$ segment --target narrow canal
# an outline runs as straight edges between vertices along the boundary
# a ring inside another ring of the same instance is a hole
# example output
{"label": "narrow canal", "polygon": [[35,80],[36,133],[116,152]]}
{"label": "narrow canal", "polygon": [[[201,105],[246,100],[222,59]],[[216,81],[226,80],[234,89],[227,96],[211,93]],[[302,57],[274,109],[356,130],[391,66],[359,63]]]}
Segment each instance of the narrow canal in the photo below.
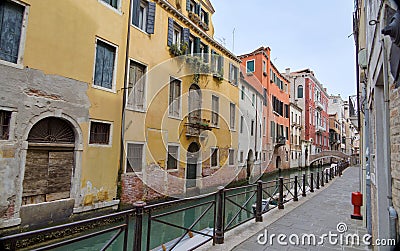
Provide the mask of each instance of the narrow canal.
{"label": "narrow canal", "polygon": [[[184,230],[169,226],[165,224],[152,221],[151,225],[150,242],[150,250],[162,250],[160,245],[164,244],[168,245],[168,242],[177,238],[184,234]],[[100,250],[116,232],[112,232],[76,243],[53,250],[62,251],[91,251]],[[179,226],[190,227],[193,223],[206,209],[208,205],[204,205],[199,207],[168,215],[159,219]],[[243,221],[252,217],[251,213],[247,212],[243,210],[232,222],[232,220],[240,208],[228,201],[225,205],[225,224],[231,223],[231,228]],[[291,178],[312,172],[320,171],[323,169],[317,167],[312,168],[283,170],[279,174],[278,172],[269,174],[262,178],[264,182],[275,181],[278,177]],[[252,189],[248,188],[244,189],[235,190],[235,193],[248,192],[231,198],[236,204],[243,205],[249,199],[251,200],[247,205],[247,209],[251,211],[251,207],[255,202],[256,198],[251,191]],[[212,207],[201,219],[195,226],[194,229],[200,231],[209,228],[213,228],[214,224],[214,210]],[[205,202],[212,201],[214,196],[187,203],[152,212],[153,216],[157,214],[169,212],[186,207],[198,205]],[[117,251],[122,250],[123,242],[123,233],[117,239],[107,250]],[[148,214],[145,214],[143,224],[143,241],[142,250],[145,250],[146,246],[148,219]],[[134,227],[134,220],[131,220],[129,228],[129,250],[132,250]],[[270,188],[273,190],[276,188]]]}

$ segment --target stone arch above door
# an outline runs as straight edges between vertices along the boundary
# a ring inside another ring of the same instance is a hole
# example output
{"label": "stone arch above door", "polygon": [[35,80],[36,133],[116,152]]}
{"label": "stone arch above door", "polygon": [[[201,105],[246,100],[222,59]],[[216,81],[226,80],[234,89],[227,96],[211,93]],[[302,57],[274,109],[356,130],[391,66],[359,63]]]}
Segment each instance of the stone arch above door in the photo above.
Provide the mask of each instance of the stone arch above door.
{"label": "stone arch above door", "polygon": [[28,143],[24,172],[22,200],[22,205],[31,204],[36,204],[70,198],[71,196],[72,181],[76,163],[75,148],[76,134],[73,125],[64,119],[56,117],[47,117],[38,121],[30,129],[27,139]]}

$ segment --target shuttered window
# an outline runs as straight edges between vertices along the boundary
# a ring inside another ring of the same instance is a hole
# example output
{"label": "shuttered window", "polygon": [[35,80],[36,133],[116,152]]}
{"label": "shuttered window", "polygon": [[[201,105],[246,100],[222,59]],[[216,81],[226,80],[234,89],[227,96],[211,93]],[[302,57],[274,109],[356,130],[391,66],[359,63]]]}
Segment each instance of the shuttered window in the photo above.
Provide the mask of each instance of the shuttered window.
{"label": "shuttered window", "polygon": [[94,81],[94,85],[109,89],[112,89],[113,82],[114,76],[114,69],[116,53],[116,47],[115,47],[100,40],[97,40],[96,53],[95,72]]}
{"label": "shuttered window", "polygon": [[244,100],[245,94],[245,87],[246,86],[242,85],[241,95],[241,99]]}
{"label": "shuttered window", "polygon": [[218,161],[219,149],[217,148],[211,148],[211,167],[216,167],[220,166],[218,165]]}
{"label": "shuttered window", "polygon": [[178,146],[170,146],[172,145],[168,146],[168,154],[167,165],[167,169],[177,169],[178,167]]}
{"label": "shuttered window", "polygon": [[0,140],[8,140],[9,138],[10,123],[11,117],[11,112],[9,111],[0,110]]}
{"label": "shuttered window", "polygon": [[240,133],[243,133],[244,123],[244,118],[245,117],[241,116],[240,127]]}
{"label": "shuttered window", "polygon": [[213,95],[212,98],[212,116],[211,123],[216,126],[218,126],[219,120],[219,97]]}
{"label": "shuttered window", "polygon": [[235,105],[234,103],[230,103],[230,129],[233,129],[231,130],[235,129]]}
{"label": "shuttered window", "polygon": [[132,24],[142,30],[148,33],[149,34],[154,34],[155,24],[156,7],[156,3],[143,0],[133,0],[132,5],[133,3],[132,10]]}
{"label": "shuttered window", "polygon": [[92,121],[90,127],[90,138],[89,143],[92,144],[97,144],[108,145],[110,142],[110,132],[111,124],[107,123],[95,122]]}
{"label": "shuttered window", "polygon": [[238,67],[237,67],[231,63],[230,62],[229,80],[230,82],[236,86],[238,85]]}
{"label": "shuttered window", "polygon": [[142,172],[143,166],[143,161],[144,157],[143,152],[144,145],[142,144],[128,143],[127,148],[127,158],[126,171],[127,173],[138,172]]}
{"label": "shuttered window", "polygon": [[146,108],[144,106],[145,104],[145,95],[146,81],[145,76],[146,70],[146,66],[140,64],[132,61],[131,60],[129,72],[128,95],[128,108],[132,108],[133,109],[142,111]]}
{"label": "shuttered window", "polygon": [[253,119],[251,122],[251,136],[254,136],[254,125],[255,123]]}
{"label": "shuttered window", "polygon": [[19,49],[20,45],[21,34],[22,28],[23,16],[25,8],[20,5],[10,1],[1,1],[0,4],[0,59],[3,60],[14,63],[18,62]]}
{"label": "shuttered window", "polygon": [[303,86],[301,85],[299,85],[297,91],[298,92],[297,95],[298,98],[303,98]]}
{"label": "shuttered window", "polygon": [[181,81],[173,78],[172,77],[170,82],[169,99],[169,115],[173,117],[178,118],[180,117],[180,110],[181,100],[180,96],[181,90]]}
{"label": "shuttered window", "polygon": [[235,154],[233,153],[235,153],[234,149],[229,149],[229,159],[228,164],[232,166],[233,164],[234,166],[234,158],[235,160],[234,156]]}

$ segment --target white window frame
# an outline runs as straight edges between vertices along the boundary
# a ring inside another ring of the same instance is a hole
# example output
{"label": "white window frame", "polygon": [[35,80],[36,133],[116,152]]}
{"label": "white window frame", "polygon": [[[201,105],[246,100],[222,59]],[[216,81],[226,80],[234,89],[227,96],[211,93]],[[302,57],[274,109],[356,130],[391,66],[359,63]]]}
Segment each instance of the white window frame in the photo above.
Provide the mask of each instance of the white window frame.
{"label": "white window frame", "polygon": [[[136,28],[140,28],[139,29],[146,32],[147,24],[147,19],[148,3],[147,1],[141,0],[139,6],[139,26]],[[140,8],[143,8],[143,14],[141,14]],[[141,17],[140,19],[140,14],[143,15]],[[143,25],[140,25],[141,24]]]}
{"label": "white window frame", "polygon": [[265,60],[263,60],[263,73],[267,73],[267,65]]}
{"label": "white window frame", "polygon": [[[255,67],[256,67],[255,63],[255,59],[250,60],[246,61],[246,73],[254,73],[255,71]],[[254,71],[249,71],[248,68],[248,64],[249,62],[253,62],[254,64]]]}
{"label": "white window frame", "polygon": [[[233,148],[229,148],[228,151],[228,166],[234,166],[235,164],[235,149]],[[233,154],[232,159],[233,163],[231,165],[230,160],[230,155],[231,157],[230,152],[233,151]]]}
{"label": "white window frame", "polygon": [[[168,117],[174,119],[181,120],[182,114],[182,80],[173,76],[171,76],[169,77],[168,92]],[[170,106],[169,102],[170,92],[170,88],[171,82],[174,80],[176,80],[180,82],[180,95],[178,101],[179,99],[179,115],[177,116],[171,115],[170,110],[169,112]]]}
{"label": "white window frame", "polygon": [[19,48],[18,50],[17,63],[15,63],[3,60],[0,59],[0,64],[12,67],[19,69],[23,69],[24,68],[23,61],[25,50],[26,39],[26,35],[28,23],[28,18],[30,10],[30,6],[18,0],[11,0],[11,2],[20,5],[24,7],[24,11],[22,19],[21,34]]}
{"label": "white window frame", "polygon": [[107,3],[103,0],[98,0],[98,2],[102,4],[104,6],[108,8],[118,14],[122,16],[121,5],[121,0],[118,0],[117,7],[118,8],[115,8],[109,4]]}
{"label": "white window frame", "polygon": [[[118,49],[119,49],[118,45],[112,43],[99,37],[96,37],[95,40],[95,46],[94,51],[95,49],[94,58],[93,72],[92,79],[92,86],[93,88],[109,92],[116,94],[116,80],[118,65]],[[101,41],[111,46],[115,47],[115,54],[114,65],[113,74],[112,87],[111,89],[96,85],[95,84],[94,82],[95,78],[96,63],[97,53],[97,41]]]}
{"label": "white window frame", "polygon": [[127,78],[129,82],[130,72],[130,63],[132,62],[143,65],[146,68],[144,81],[145,81],[144,85],[145,85],[144,91],[143,110],[139,109],[137,109],[128,105],[128,101],[129,93],[127,90],[126,95],[126,102],[125,106],[127,110],[139,112],[143,112],[142,113],[147,111],[147,92],[148,76],[147,71],[148,73],[148,65],[144,63],[139,61],[132,58],[129,58],[129,63],[127,71]]}
{"label": "white window frame", "polygon": [[[113,122],[101,120],[91,119],[90,118],[89,123],[88,137],[87,142],[89,147],[99,147],[108,148],[112,147],[113,131]],[[110,125],[109,142],[108,144],[102,144],[90,143],[90,139],[91,129],[92,122],[94,122],[108,124]]]}
{"label": "white window frame", "polygon": [[[146,144],[145,142],[135,141],[126,141],[125,148],[125,149],[128,149],[128,144],[134,144],[141,145],[143,146],[142,157],[142,172],[144,167],[145,169],[146,161]],[[131,175],[133,175],[137,173],[143,173],[141,172],[127,172],[127,165],[128,163],[127,158],[128,158],[127,154],[127,150],[125,152],[125,165],[124,174]]]}
{"label": "white window frame", "polygon": [[[220,156],[219,148],[217,147],[211,147],[210,150],[210,168],[213,169],[218,169],[220,165],[220,158],[219,154]],[[217,166],[212,166],[212,158],[213,150],[216,149],[217,151]]]}
{"label": "white window frame", "polygon": [[[176,143],[168,143],[167,146],[166,158],[165,163],[165,170],[168,172],[177,172],[179,170],[180,154],[180,144]],[[168,169],[167,163],[168,161],[168,153],[169,153],[168,149],[170,146],[177,147],[177,168],[175,169]]]}
{"label": "white window frame", "polygon": [[181,45],[182,39],[182,27],[180,26],[175,22],[174,21],[173,32],[173,44],[177,45],[179,47]]}

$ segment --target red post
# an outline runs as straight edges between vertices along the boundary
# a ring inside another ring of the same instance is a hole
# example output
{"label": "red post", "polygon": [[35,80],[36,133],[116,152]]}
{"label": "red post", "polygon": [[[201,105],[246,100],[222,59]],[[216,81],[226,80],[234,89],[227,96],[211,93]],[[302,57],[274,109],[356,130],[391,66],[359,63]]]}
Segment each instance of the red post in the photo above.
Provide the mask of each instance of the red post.
{"label": "red post", "polygon": [[362,220],[363,218],[361,214],[361,207],[363,204],[363,197],[361,193],[359,192],[353,192],[352,195],[352,203],[354,207],[354,211],[352,215],[351,216],[352,219],[355,219]]}

